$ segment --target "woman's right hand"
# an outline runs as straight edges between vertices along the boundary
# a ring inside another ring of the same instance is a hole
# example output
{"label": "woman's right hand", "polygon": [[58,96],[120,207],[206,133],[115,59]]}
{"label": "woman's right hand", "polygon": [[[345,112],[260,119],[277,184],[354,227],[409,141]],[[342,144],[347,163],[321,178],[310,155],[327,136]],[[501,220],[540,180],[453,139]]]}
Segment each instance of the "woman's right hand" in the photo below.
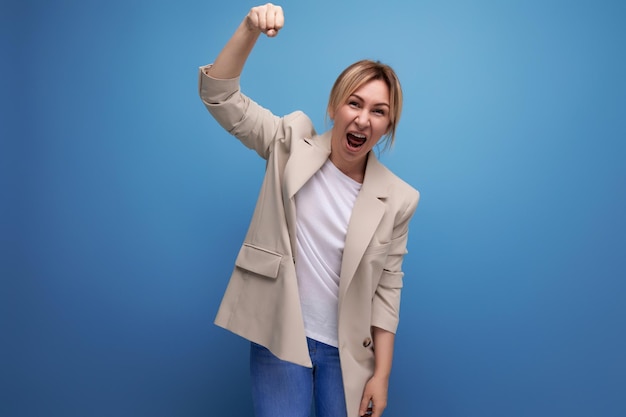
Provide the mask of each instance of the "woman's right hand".
{"label": "woman's right hand", "polygon": [[275,37],[284,25],[284,14],[281,7],[268,2],[267,4],[255,7],[251,9],[246,17],[246,23],[248,28],[253,31],[258,31],[264,33],[269,37]]}
{"label": "woman's right hand", "polygon": [[214,61],[213,65],[204,69],[205,74],[218,79],[231,79],[239,76],[249,55],[261,33],[265,33],[269,37],[275,37],[282,28],[284,24],[284,17],[282,7],[268,3],[261,6],[253,7],[239,25],[235,32]]}

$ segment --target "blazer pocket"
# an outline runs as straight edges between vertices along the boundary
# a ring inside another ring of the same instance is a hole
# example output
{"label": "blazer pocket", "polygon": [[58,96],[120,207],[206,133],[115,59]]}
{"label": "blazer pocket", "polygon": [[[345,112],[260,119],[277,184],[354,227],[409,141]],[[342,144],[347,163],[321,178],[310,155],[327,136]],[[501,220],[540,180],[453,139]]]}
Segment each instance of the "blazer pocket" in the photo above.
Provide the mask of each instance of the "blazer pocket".
{"label": "blazer pocket", "polygon": [[278,275],[280,264],[282,259],[282,255],[278,253],[249,244],[244,243],[239,252],[235,264],[238,267],[246,270],[269,278],[276,279]]}
{"label": "blazer pocket", "polygon": [[401,289],[403,286],[403,279],[404,273],[400,271],[396,272],[389,271],[384,269],[380,279],[378,285],[382,287],[394,289]]}

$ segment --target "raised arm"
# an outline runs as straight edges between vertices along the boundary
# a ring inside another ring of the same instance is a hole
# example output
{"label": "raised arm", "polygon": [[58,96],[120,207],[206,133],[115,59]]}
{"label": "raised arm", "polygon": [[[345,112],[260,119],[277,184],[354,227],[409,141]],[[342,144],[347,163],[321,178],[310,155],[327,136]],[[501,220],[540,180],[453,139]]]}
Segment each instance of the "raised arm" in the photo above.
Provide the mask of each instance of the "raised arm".
{"label": "raised arm", "polygon": [[270,3],[261,6],[253,7],[241,23],[233,35],[216,58],[213,65],[209,67],[205,70],[206,74],[214,78],[223,79],[231,79],[239,76],[249,55],[261,33],[265,33],[269,37],[275,37],[284,24],[284,15],[281,7]]}

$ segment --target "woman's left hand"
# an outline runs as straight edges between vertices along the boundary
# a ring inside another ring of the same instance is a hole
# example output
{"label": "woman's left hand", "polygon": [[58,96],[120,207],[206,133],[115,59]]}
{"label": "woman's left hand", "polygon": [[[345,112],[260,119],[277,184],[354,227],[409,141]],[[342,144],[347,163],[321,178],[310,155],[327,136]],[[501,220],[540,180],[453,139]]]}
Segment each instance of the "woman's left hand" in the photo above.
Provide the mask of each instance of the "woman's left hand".
{"label": "woman's left hand", "polygon": [[367,383],[365,386],[364,392],[360,406],[359,413],[360,416],[380,417],[387,405],[388,382],[388,378],[380,377],[374,375]]}

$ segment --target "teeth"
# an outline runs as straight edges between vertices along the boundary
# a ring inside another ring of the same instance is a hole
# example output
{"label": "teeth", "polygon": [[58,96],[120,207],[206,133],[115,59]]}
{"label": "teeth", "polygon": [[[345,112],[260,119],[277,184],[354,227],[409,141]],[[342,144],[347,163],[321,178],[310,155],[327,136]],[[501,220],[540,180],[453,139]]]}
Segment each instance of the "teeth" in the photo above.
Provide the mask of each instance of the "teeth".
{"label": "teeth", "polygon": [[365,135],[350,132],[350,133],[347,134],[347,139],[349,146],[355,149],[361,147],[366,141],[367,140]]}

